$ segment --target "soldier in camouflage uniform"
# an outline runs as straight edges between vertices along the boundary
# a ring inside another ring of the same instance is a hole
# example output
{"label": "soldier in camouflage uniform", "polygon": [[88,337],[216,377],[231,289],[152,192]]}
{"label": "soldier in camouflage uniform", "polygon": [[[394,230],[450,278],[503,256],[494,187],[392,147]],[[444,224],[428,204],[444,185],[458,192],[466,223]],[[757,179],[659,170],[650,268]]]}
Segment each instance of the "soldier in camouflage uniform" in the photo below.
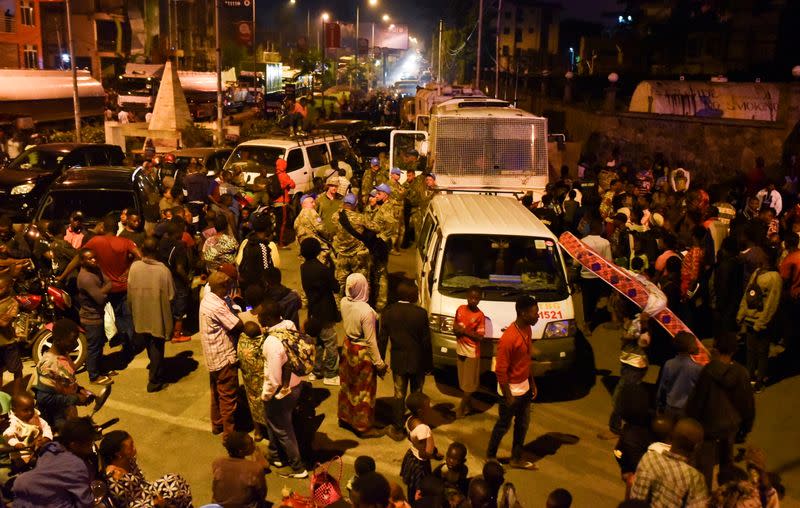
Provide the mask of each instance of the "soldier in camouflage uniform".
{"label": "soldier in camouflage uniform", "polygon": [[321,251],[318,257],[319,261],[328,266],[332,266],[333,258],[330,246],[329,236],[325,229],[323,221],[315,209],[315,197],[309,193],[301,197],[301,210],[296,219],[294,225],[298,246],[304,239],[313,237],[320,243]]}
{"label": "soldier in camouflage uniform", "polygon": [[413,219],[414,214],[419,207],[422,197],[421,193],[424,182],[424,178],[417,178],[415,169],[409,169],[406,173],[406,181],[403,185],[405,189],[405,197],[404,216],[406,229],[406,233],[403,237],[409,236],[412,231],[411,242],[413,242],[416,232],[413,228]]}
{"label": "soldier in camouflage uniform", "polygon": [[391,206],[394,217],[397,224],[397,229],[395,237],[391,239],[390,248],[393,248],[395,253],[399,253],[405,232],[404,207],[407,187],[399,182],[401,175],[401,170],[395,167],[391,169],[389,186],[391,191],[391,196],[385,206]]}
{"label": "soldier in camouflage uniform", "polygon": [[[373,221],[378,228],[375,230],[383,241],[390,247],[392,240],[396,237],[398,226],[395,216],[395,212],[392,206],[389,198],[392,192],[391,188],[386,184],[382,184],[374,188],[377,192],[376,197],[379,208],[375,214]],[[384,260],[373,259],[372,264],[370,281],[374,290],[370,293],[375,295],[375,308],[379,313],[387,305],[388,297],[388,259]]]}
{"label": "soldier in camouflage uniform", "polygon": [[[335,276],[343,293],[347,276],[353,273],[360,273],[369,279],[370,273],[370,254],[364,243],[350,234],[339,222],[339,215],[345,213],[355,232],[362,233],[366,228],[377,232],[379,228],[375,223],[356,211],[357,198],[354,194],[350,193],[344,197],[342,209],[336,212],[335,223],[337,227],[333,242],[333,248],[336,253],[335,268]],[[342,298],[340,292],[338,299]]]}
{"label": "soldier in camouflage uniform", "polygon": [[383,183],[388,183],[389,179],[388,171],[381,168],[378,158],[373,157],[370,162],[370,167],[364,173],[362,177],[362,183],[360,191],[362,206],[366,206],[370,191],[374,188]]}
{"label": "soldier in camouflage uniform", "polygon": [[333,235],[337,229],[337,225],[335,221],[338,216],[337,213],[342,205],[342,196],[338,195],[339,182],[339,178],[338,174],[334,173],[327,178],[325,185],[325,193],[319,196],[316,200],[316,209],[323,222],[324,227],[329,236]]}
{"label": "soldier in camouflage uniform", "polygon": [[411,223],[415,233],[415,242],[418,241],[423,219],[429,203],[434,194],[434,188],[436,184],[436,177],[434,173],[426,174],[423,180],[423,184],[419,185],[418,190],[414,198],[418,205],[412,209]]}
{"label": "soldier in camouflage uniform", "polygon": [[367,205],[364,208],[363,213],[368,219],[373,220],[375,215],[379,208],[377,201],[377,191],[374,189],[372,189],[369,194]]}

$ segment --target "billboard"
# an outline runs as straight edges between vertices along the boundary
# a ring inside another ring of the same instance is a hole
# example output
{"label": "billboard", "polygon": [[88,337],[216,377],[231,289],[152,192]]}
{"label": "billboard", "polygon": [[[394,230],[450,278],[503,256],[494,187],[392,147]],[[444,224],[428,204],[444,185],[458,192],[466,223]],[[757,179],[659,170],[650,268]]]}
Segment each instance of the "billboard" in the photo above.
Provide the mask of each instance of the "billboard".
{"label": "billboard", "polygon": [[409,37],[408,26],[404,24],[394,24],[387,26],[375,27],[375,42],[374,46],[388,49],[407,50],[409,45]]}

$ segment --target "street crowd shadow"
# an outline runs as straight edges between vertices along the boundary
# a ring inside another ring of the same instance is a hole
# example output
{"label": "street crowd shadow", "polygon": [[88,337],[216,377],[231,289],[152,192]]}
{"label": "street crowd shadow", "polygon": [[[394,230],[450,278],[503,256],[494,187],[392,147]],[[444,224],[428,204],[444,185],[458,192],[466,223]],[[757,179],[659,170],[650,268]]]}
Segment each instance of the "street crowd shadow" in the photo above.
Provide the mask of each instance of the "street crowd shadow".
{"label": "street crowd shadow", "polygon": [[325,463],[330,461],[337,456],[342,457],[349,450],[357,447],[360,443],[354,439],[343,439],[333,440],[325,432],[317,432],[314,439],[312,455],[316,463]]}
{"label": "street crowd shadow", "polygon": [[776,356],[770,357],[767,371],[770,375],[766,384],[769,386],[790,378],[800,375],[800,363],[796,354],[788,350],[784,350]]}
{"label": "street crowd shadow", "polygon": [[456,420],[455,409],[455,405],[452,403],[439,403],[432,406],[429,415],[429,426],[434,429],[442,425],[450,424]]}
{"label": "street crowd shadow", "polygon": [[524,445],[523,450],[535,462],[547,456],[556,454],[559,449],[564,445],[576,445],[581,440],[578,436],[570,434],[555,432],[549,432],[538,437],[534,440]]}
{"label": "street crowd shadow", "polygon": [[383,428],[392,424],[394,416],[394,397],[381,397],[376,399],[375,412],[375,426],[378,428]]}
{"label": "street crowd shadow", "polygon": [[193,358],[193,351],[182,351],[173,356],[164,358],[161,370],[163,381],[170,384],[175,384],[198,368],[199,362]]}

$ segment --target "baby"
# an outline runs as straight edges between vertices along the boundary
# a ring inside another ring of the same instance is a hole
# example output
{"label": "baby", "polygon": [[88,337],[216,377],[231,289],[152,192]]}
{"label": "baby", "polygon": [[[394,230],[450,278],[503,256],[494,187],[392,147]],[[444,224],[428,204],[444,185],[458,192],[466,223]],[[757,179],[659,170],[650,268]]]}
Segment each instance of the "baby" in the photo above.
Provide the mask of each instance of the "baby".
{"label": "baby", "polygon": [[9,413],[9,426],[2,434],[10,446],[21,449],[20,458],[24,463],[28,463],[33,455],[31,448],[36,449],[54,438],[49,424],[40,416],[39,412],[35,407],[35,400],[29,393],[23,392],[13,396],[11,409]]}

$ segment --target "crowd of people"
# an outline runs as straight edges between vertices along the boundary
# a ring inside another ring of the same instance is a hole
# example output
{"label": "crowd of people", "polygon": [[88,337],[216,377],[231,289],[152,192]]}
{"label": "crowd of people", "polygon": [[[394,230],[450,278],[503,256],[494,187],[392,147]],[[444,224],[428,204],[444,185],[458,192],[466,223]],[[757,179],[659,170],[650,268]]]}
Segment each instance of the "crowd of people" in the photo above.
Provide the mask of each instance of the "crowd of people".
{"label": "crowd of people", "polygon": [[[337,421],[360,439],[408,440],[400,471],[380,471],[364,456],[356,461],[357,477],[348,483],[350,503],[357,507],[464,507],[521,506],[514,486],[503,481],[504,469],[497,460],[501,440],[514,427],[509,467],[530,472],[538,467],[523,450],[538,389],[531,368],[532,329],[539,319],[537,299],[527,295],[516,299],[516,321],[507,323],[496,347],[499,415],[481,457],[487,461],[482,474],[470,479],[466,465],[467,449],[463,443],[450,443],[442,455],[435,444],[424,380],[433,367],[429,315],[418,303],[415,281],[402,278],[390,289],[388,267],[393,255],[413,242],[437,179],[412,149],[400,161],[407,177],[378,158],[369,160],[359,190],[344,183],[334,164],[320,194],[301,194],[296,218],[292,210],[294,186],[283,159],[276,160],[274,176],[265,169],[247,194],[240,175],[225,170],[212,178],[196,160],[182,173],[167,172],[159,159],[142,167],[164,195],[143,218],[134,210],[110,213],[95,225],[85,224],[81,210],[64,210],[70,221],[38,224],[39,238],[31,241],[13,229],[8,217],[0,220],[0,367],[20,377],[22,369],[14,334],[14,285],[29,264],[49,269],[74,295],[80,309],[75,319],[63,318],[53,325],[52,347],[39,362],[33,393],[15,392],[7,441],[21,449],[15,506],[47,506],[63,498],[85,507],[92,473],[77,466],[90,454],[89,421],[77,417],[77,406],[90,402],[91,391],[79,385],[70,352],[75,348],[80,326],[86,334],[89,383],[100,386],[112,384],[117,373],[102,354],[110,334],[127,363],[145,349],[150,360],[147,393],[165,389],[164,343],[188,342],[196,329],[209,377],[211,432],[221,436],[229,455],[213,462],[213,501],[223,506],[260,506],[266,497],[265,473],[274,469],[284,478],[305,479],[312,461],[311,439],[297,419],[310,382],[337,389]],[[800,298],[800,208],[795,181],[768,182],[760,164],[742,185],[704,185],[699,178],[659,157],[632,166],[616,150],[603,164],[589,159],[548,186],[540,202],[527,195],[521,202],[555,232],[573,231],[590,247],[653,288],[650,295],[674,311],[693,331],[672,338],[587,269],[576,271],[583,302],[583,331],[588,337],[604,322],[621,329],[620,376],[603,439],[618,440],[614,450],[626,487],[625,506],[778,506],[779,485],[772,486],[763,452],[752,446],[746,452],[747,473],[734,465],[734,444],[744,442],[755,420],[754,395],[783,373],[769,370],[769,345],[778,339],[788,355],[794,353],[798,338],[788,319]],[[123,430],[107,433],[99,447],[102,470],[111,495],[123,506],[187,506],[192,502],[184,479],[172,474],[149,483],[137,466],[133,438]],[[468,419],[479,384],[479,345],[485,338],[481,287],[471,287],[452,325],[458,344],[458,382],[463,395],[455,417]],[[391,422],[376,422],[377,382],[390,373],[394,389]],[[299,251],[301,288],[284,286],[281,258],[294,243]],[[697,338],[714,337],[711,361],[705,366],[696,362]],[[653,364],[664,364],[655,397],[651,397],[642,379]],[[241,382],[252,422],[246,429],[235,419]],[[550,495],[547,506],[570,507],[572,495],[560,488]],[[382,475],[399,475],[406,489],[390,485]],[[261,454],[256,444],[266,438],[269,452]],[[56,482],[53,471],[70,471]]]}

